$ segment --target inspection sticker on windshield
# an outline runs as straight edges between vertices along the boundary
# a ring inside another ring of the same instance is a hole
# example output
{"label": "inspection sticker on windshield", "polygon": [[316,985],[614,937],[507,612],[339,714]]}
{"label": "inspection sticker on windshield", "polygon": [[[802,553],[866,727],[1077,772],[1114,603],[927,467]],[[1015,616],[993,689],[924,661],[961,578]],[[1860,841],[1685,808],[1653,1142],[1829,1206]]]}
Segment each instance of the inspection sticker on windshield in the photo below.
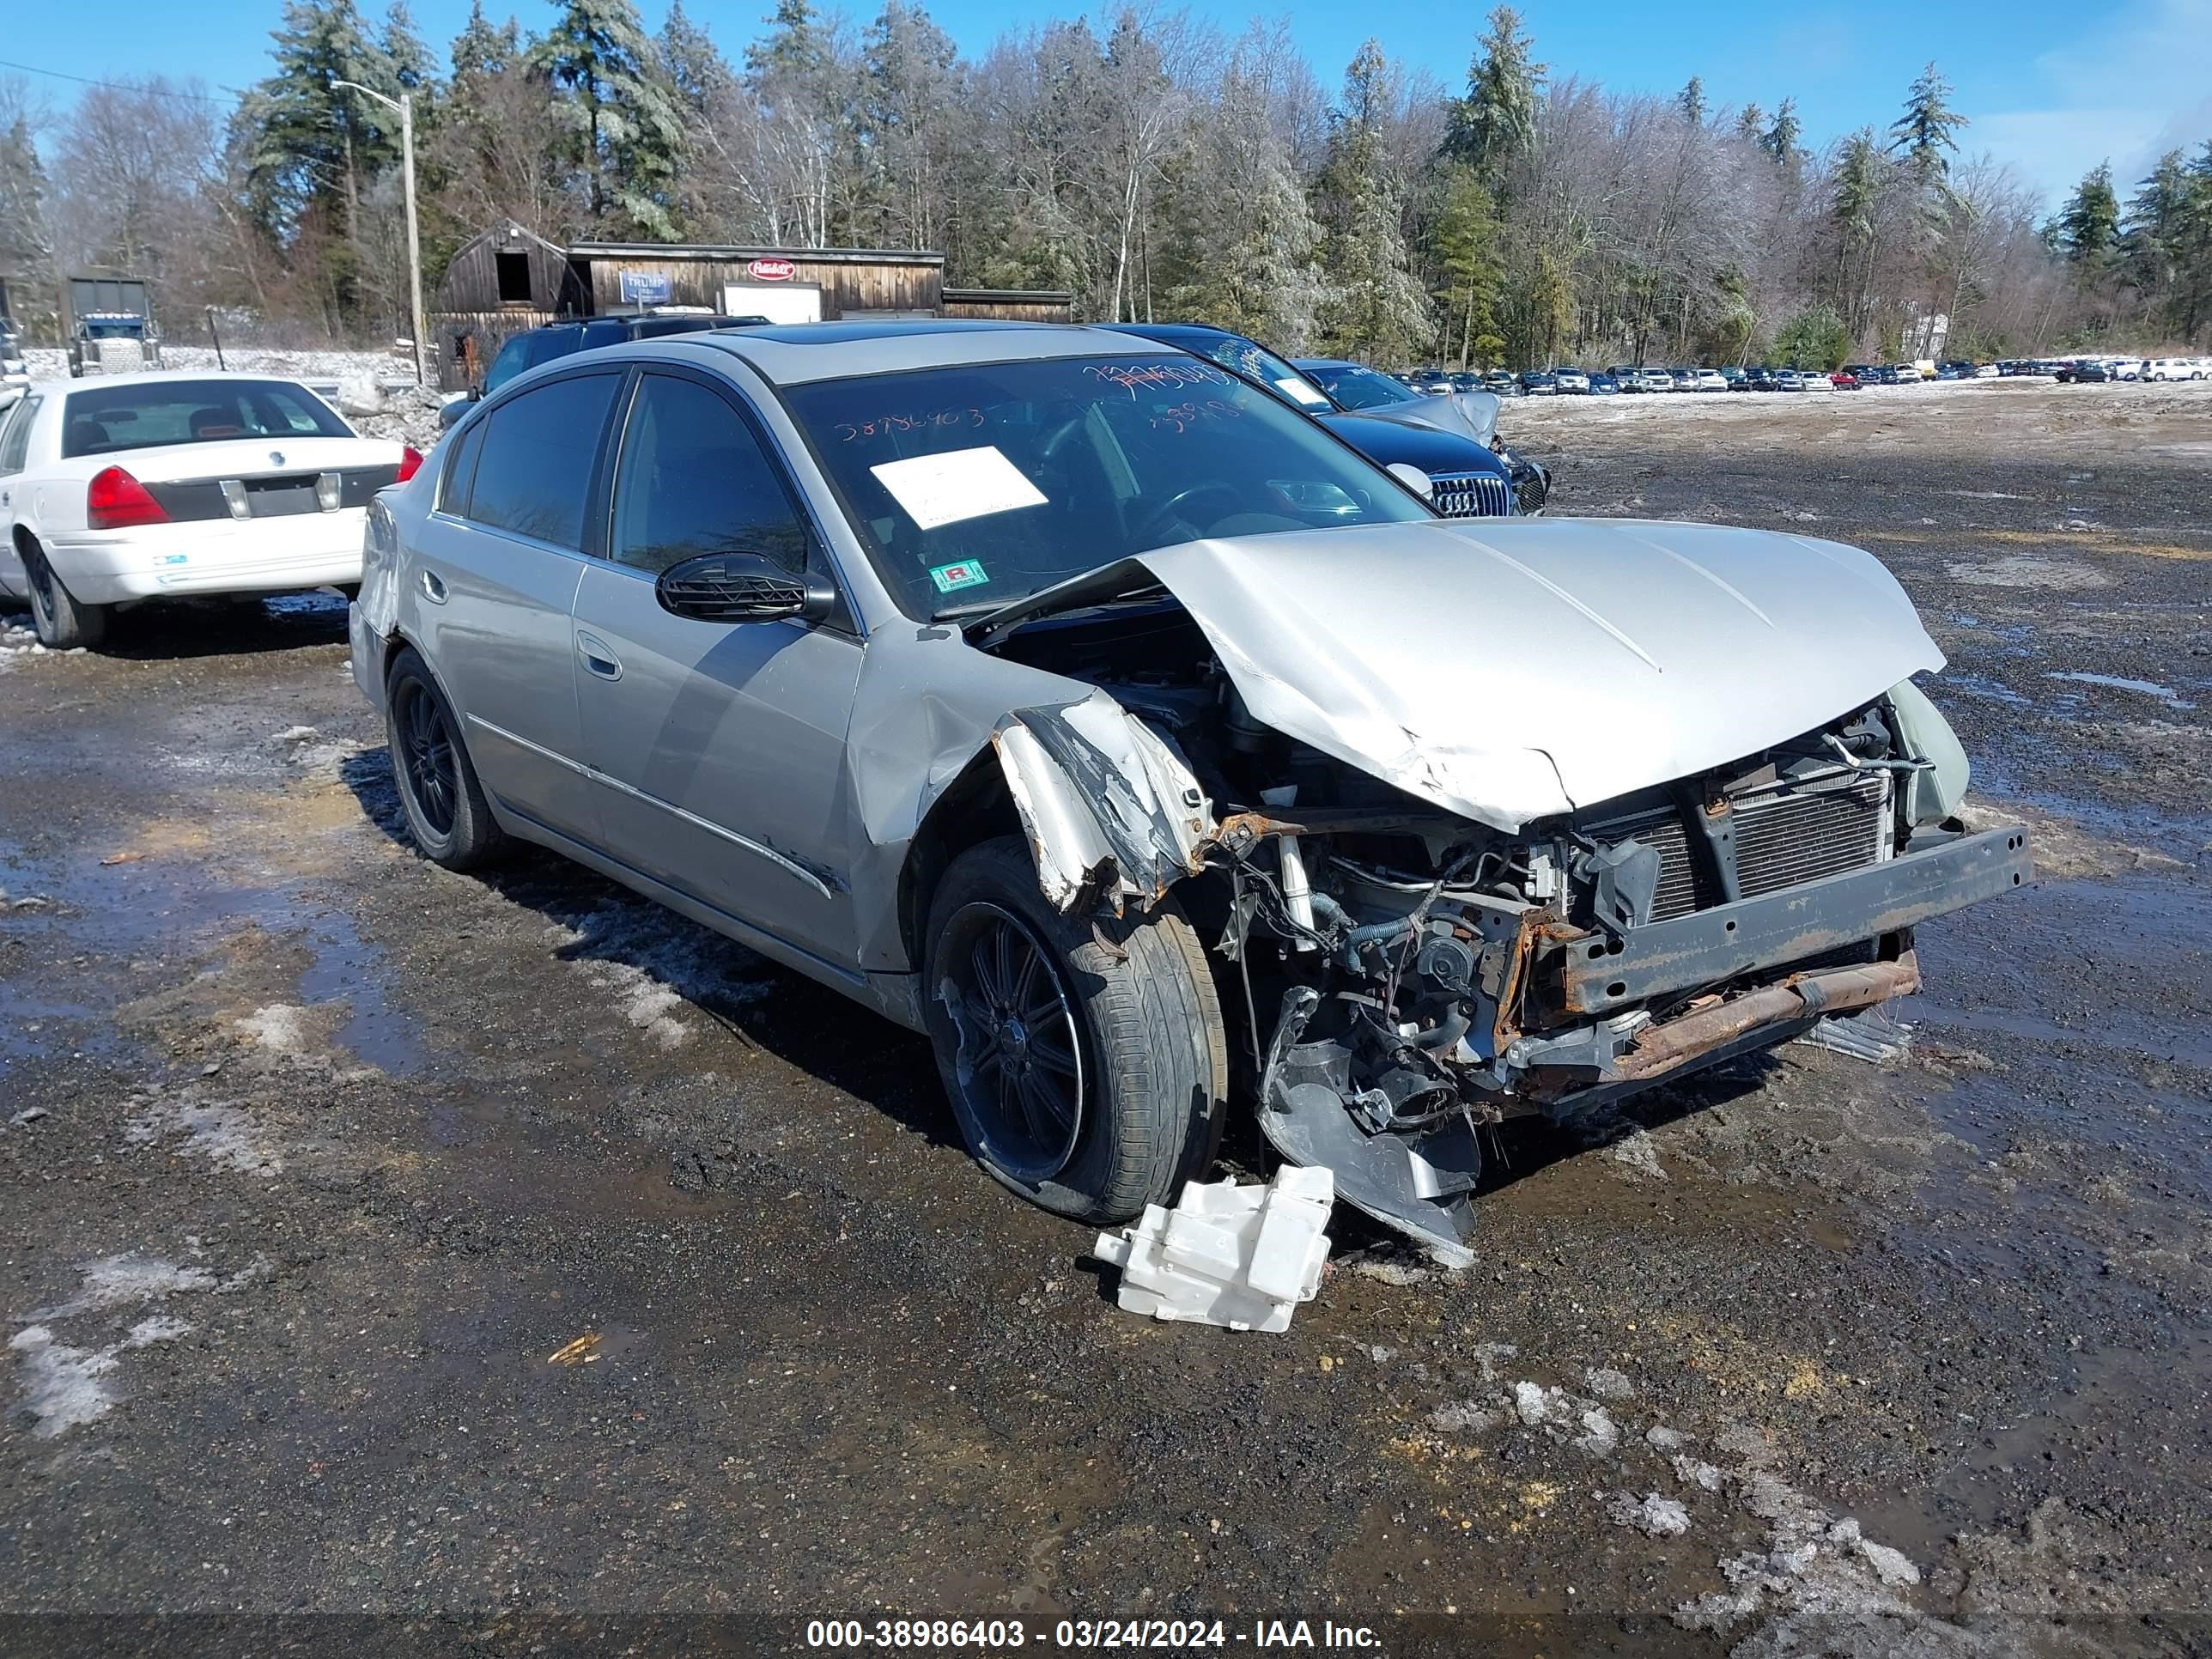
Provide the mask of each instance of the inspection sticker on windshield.
{"label": "inspection sticker on windshield", "polygon": [[989,579],[980,562],[969,560],[949,563],[931,568],[928,574],[938,591],[945,593],[987,583]]}
{"label": "inspection sticker on windshield", "polygon": [[927,531],[951,523],[1045,503],[1047,499],[999,449],[988,446],[915,457],[873,465],[870,470],[918,527]]}

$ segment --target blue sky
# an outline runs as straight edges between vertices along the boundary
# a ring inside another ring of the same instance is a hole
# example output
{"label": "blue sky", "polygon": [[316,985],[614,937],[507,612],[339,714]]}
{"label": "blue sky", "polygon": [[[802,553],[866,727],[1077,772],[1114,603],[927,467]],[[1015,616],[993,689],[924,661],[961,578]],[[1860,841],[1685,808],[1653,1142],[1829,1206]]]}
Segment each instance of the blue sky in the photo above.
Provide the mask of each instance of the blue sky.
{"label": "blue sky", "polygon": [[[2060,197],[2087,168],[2109,157],[2125,190],[2166,147],[2192,148],[2212,135],[2212,0],[1817,0],[1796,5],[1708,0],[1662,9],[1647,0],[1528,0],[1522,8],[1540,58],[1553,69],[1625,90],[1672,92],[1697,73],[1717,106],[1796,97],[1814,146],[1864,124],[1887,125],[1921,65],[1933,58],[1955,85],[1957,106],[1974,120],[1963,143],[2009,161],[2047,198]],[[263,75],[278,0],[101,0],[94,30],[66,6],[24,3],[0,37],[0,58],[84,76],[194,75],[216,86],[242,86]],[[1352,0],[1305,0],[1290,14],[1297,42],[1329,83],[1369,33],[1394,56],[1460,85],[1487,0],[1455,9],[1380,9]],[[928,9],[969,52],[1001,30],[1074,5],[1042,6],[1017,0],[941,0]],[[774,0],[686,0],[734,58]],[[442,46],[465,21],[469,0],[413,0],[424,35]],[[1232,0],[1193,0],[1189,9],[1233,30],[1260,9]],[[541,27],[553,9],[547,0],[523,0],[517,9],[526,27]],[[67,82],[33,79],[58,105],[73,95]],[[665,0],[641,0],[649,23],[658,27]],[[872,14],[877,0],[858,0],[848,10]],[[380,13],[383,0],[362,0],[365,11]]]}

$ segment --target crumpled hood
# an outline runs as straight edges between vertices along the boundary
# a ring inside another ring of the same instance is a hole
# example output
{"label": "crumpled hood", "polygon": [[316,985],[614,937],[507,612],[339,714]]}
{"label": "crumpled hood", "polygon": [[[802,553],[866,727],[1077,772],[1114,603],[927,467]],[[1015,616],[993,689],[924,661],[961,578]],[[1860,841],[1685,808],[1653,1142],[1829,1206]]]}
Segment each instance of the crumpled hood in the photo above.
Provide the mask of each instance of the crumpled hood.
{"label": "crumpled hood", "polygon": [[1139,556],[1202,628],[1255,718],[1272,727],[1448,810],[1505,830],[1694,774],[1806,732],[1944,661],[1899,585],[1870,554],[1838,544],[1776,532],[1670,522],[1557,519],[1431,521],[1194,542]]}

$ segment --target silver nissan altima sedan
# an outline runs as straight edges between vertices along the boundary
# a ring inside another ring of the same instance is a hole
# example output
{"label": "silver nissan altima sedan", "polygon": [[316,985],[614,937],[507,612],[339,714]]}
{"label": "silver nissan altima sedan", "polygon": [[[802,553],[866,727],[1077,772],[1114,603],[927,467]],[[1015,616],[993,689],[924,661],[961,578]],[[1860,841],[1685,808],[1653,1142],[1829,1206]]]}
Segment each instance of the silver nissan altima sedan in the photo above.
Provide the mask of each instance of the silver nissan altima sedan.
{"label": "silver nissan altima sedan", "polygon": [[2025,834],[1960,824],[1966,757],[1917,681],[1943,662],[1898,583],[1863,551],[1790,534],[1656,521],[1438,519],[1414,473],[1388,474],[1268,393],[1197,357],[1112,330],[939,322],[828,324],[680,337],[578,355],[509,383],[469,413],[416,478],[377,497],[350,630],[357,683],[385,714],[407,824],[427,857],[465,870],[521,839],[561,852],[929,1036],[962,1133],[989,1172],[1035,1202],[1093,1224],[1127,1218],[1204,1170],[1237,1102],[1288,1161],[1332,1169],[1338,1194],[1453,1261],[1468,1259],[1481,1125],[1531,1110],[1564,1116],[1832,1022],[1844,1027],[1920,983],[1913,927],[2028,879]]}

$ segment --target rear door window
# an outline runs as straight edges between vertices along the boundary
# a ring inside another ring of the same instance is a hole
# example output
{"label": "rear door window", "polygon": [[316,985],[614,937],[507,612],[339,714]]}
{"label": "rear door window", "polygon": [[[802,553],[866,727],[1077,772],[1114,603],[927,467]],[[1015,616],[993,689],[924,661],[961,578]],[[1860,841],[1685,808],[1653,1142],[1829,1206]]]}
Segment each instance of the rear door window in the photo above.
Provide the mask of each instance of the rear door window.
{"label": "rear door window", "polygon": [[602,434],[621,376],[605,374],[567,377],[532,389],[489,412],[465,515],[476,522],[558,546],[581,550],[584,518]]}
{"label": "rear door window", "polygon": [[40,395],[26,395],[9,416],[0,419],[0,476],[12,475],[23,470],[26,461],[30,429],[43,399]]}

